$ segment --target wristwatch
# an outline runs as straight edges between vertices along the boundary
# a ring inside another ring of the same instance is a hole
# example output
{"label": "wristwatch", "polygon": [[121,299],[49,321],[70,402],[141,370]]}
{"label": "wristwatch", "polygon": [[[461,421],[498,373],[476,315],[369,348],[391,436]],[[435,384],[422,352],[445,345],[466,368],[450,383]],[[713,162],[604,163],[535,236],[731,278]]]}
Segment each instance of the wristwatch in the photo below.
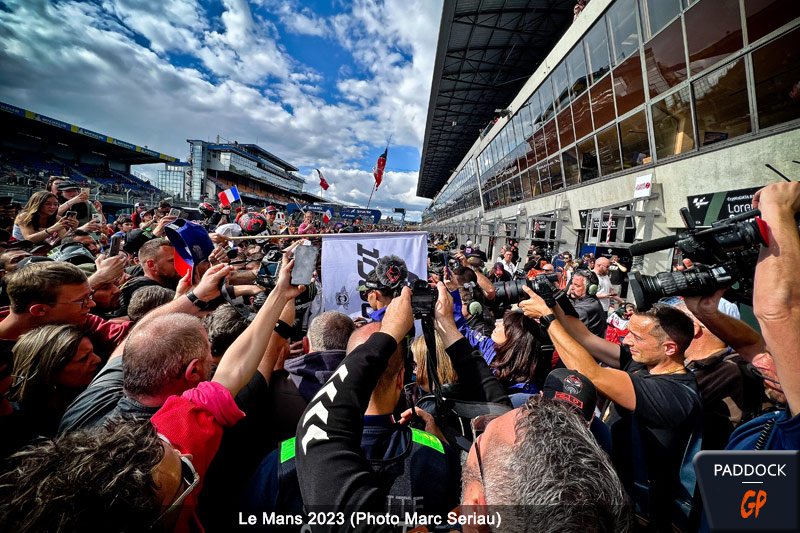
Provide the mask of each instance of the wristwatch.
{"label": "wristwatch", "polygon": [[186,296],[192,304],[196,306],[200,310],[206,310],[208,306],[208,302],[201,300],[194,294],[193,290],[186,293]]}
{"label": "wristwatch", "polygon": [[555,315],[551,313],[551,314],[544,316],[540,317],[539,322],[541,326],[545,329],[548,329],[552,322],[556,320],[556,316]]}

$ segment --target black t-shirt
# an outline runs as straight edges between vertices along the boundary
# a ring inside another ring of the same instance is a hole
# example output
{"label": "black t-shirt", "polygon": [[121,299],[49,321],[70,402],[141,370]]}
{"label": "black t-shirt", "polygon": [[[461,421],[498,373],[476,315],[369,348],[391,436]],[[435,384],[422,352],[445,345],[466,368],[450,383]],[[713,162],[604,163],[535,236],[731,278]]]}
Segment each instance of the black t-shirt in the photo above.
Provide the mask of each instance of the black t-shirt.
{"label": "black t-shirt", "polygon": [[596,297],[588,295],[581,299],[572,299],[573,305],[580,319],[593,334],[601,338],[605,338],[605,334],[607,326],[606,318],[607,314],[599,300]]}
{"label": "black t-shirt", "polygon": [[[633,361],[628,347],[623,345],[620,349],[620,367],[630,375],[636,395],[636,406],[633,412],[612,404],[604,420],[611,430],[613,446],[612,461],[629,495],[639,504],[643,504],[640,491],[635,490],[634,480],[649,479],[649,502],[651,523],[662,525],[662,529],[671,522],[670,515],[680,481],[680,469],[692,432],[701,426],[702,410],[695,377],[692,373],[651,375],[645,365]],[[639,436],[634,434],[634,426],[638,426]],[[641,458],[644,464],[636,459]]]}
{"label": "black t-shirt", "polygon": [[626,278],[627,273],[622,271],[618,266],[612,264],[609,266],[609,270],[608,274],[612,285],[622,285]]}

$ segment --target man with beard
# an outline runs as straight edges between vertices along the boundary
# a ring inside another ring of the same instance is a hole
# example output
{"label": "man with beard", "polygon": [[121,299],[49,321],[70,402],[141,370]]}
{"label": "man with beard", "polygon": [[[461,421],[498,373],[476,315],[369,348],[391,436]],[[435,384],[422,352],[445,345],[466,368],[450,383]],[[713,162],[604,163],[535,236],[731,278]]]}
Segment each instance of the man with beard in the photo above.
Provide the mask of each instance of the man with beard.
{"label": "man with beard", "polygon": [[126,316],[127,308],[135,291],[147,286],[157,285],[174,290],[181,277],[175,269],[174,262],[174,248],[167,238],[158,238],[145,242],[138,251],[139,262],[145,275],[133,278],[122,286],[121,302],[119,316]]}

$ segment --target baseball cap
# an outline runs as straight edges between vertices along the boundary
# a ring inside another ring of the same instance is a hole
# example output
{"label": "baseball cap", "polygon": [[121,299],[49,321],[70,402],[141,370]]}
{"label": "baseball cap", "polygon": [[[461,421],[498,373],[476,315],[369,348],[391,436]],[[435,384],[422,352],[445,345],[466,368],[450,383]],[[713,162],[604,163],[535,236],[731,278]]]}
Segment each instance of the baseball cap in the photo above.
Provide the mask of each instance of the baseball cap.
{"label": "baseball cap", "polygon": [[57,190],[59,191],[63,191],[73,189],[79,189],[80,187],[77,183],[70,181],[63,181],[57,185]]}
{"label": "baseball cap", "polygon": [[123,250],[130,255],[136,255],[143,244],[153,238],[152,232],[148,230],[134,229],[127,234],[125,238],[125,243],[123,246]]}
{"label": "baseball cap", "polygon": [[146,206],[144,202],[139,202],[134,205],[135,208],[145,208]]}
{"label": "baseball cap", "polygon": [[565,401],[576,408],[587,421],[591,421],[597,401],[597,392],[595,387],[589,379],[576,371],[563,368],[559,368],[550,372],[545,381],[542,393],[544,397],[552,399]]}
{"label": "baseball cap", "polygon": [[175,269],[183,277],[190,269],[194,279],[194,267],[207,260],[214,248],[213,243],[204,228],[197,224],[182,219],[178,219],[165,227],[165,232],[174,249],[175,257]]}
{"label": "baseball cap", "polygon": [[269,206],[266,208],[266,212],[269,213],[273,212],[277,212],[277,208],[274,206]]}

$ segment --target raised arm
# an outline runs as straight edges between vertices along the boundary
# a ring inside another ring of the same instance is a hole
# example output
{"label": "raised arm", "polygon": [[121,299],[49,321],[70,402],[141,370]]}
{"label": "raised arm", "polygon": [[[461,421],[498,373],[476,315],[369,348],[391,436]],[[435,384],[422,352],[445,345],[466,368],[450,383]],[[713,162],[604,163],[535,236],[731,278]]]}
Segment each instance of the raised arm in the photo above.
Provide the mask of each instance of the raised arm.
{"label": "raised arm", "polygon": [[795,282],[797,267],[800,262],[800,240],[795,215],[800,209],[800,182],[771,184],[757,192],[753,200],[754,207],[761,209],[762,218],[769,226],[769,246],[762,247],[755,273],[754,288],[754,313],[759,322],[765,340],[774,359],[779,380],[785,393],[791,414],[796,415],[800,410],[800,355],[797,350],[800,345],[800,308],[797,304],[800,299],[800,284]]}
{"label": "raised arm", "polygon": [[718,306],[725,288],[712,295],[701,297],[697,296],[684,298],[687,307],[704,326],[712,333],[738,353],[744,359],[751,362],[755,356],[766,351],[766,346],[761,335],[744,322],[719,311]]}
{"label": "raised arm", "polygon": [[[354,349],[344,360],[326,384],[310,402],[299,424],[295,447],[298,479],[304,504],[309,511],[323,510],[338,512],[355,509],[375,513],[382,513],[387,495],[360,448],[363,426],[363,416],[373,390],[402,338],[408,333],[413,323],[410,289],[404,288],[400,296],[391,301],[381,323],[381,331],[375,333],[363,344]],[[345,513],[345,524],[330,523],[326,526],[318,527],[314,531],[349,530],[349,513]],[[358,531],[377,529],[362,525]]]}
{"label": "raised arm", "polygon": [[304,286],[290,286],[290,276],[295,261],[287,261],[285,256],[283,265],[276,285],[252,322],[238,338],[229,347],[222,358],[214,376],[213,381],[217,382],[227,388],[234,397],[248,382],[256,371],[264,356],[276,323],[289,300],[293,299],[305,290]]}
{"label": "raised arm", "polygon": [[[556,314],[556,319],[549,326],[548,333],[566,367],[579,372],[589,378],[599,392],[618,405],[633,412],[636,407],[636,395],[630,375],[626,371],[601,367],[579,342],[572,338]],[[553,312],[540,297],[527,287],[523,287],[530,299],[521,301],[519,305],[527,317],[534,319],[549,315]]]}
{"label": "raised arm", "polygon": [[565,315],[558,305],[551,311],[555,314],[566,333],[584,349],[590,353],[594,358],[607,365],[613,368],[619,368],[619,346],[615,344],[600,338],[590,332],[584,323],[576,317]]}

